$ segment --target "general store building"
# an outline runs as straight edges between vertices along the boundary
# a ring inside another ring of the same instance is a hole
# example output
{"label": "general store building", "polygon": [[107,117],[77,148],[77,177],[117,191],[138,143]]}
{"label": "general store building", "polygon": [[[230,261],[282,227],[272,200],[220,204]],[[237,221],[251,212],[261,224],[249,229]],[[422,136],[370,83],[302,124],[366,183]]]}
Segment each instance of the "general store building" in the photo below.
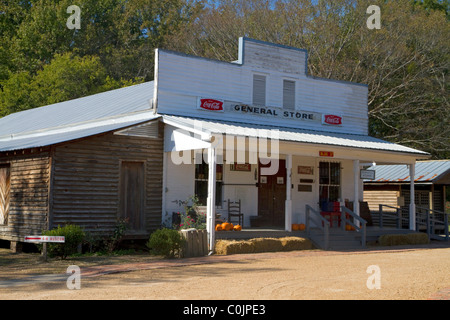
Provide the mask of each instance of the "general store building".
{"label": "general store building", "polygon": [[[145,237],[162,224],[170,224],[173,212],[181,211],[180,202],[196,194],[208,217],[208,229],[212,240],[216,214],[226,218],[228,200],[241,202],[245,228],[258,226],[291,230],[292,223],[305,223],[306,204],[318,211],[325,202],[358,203],[364,198],[361,170],[373,164],[407,164],[413,177],[416,160],[430,157],[424,152],[368,136],[368,87],[362,84],[312,77],[307,74],[308,55],[305,50],[240,37],[238,60],[231,62],[212,60],[159,49],[155,53],[155,80],[150,82],[10,115],[0,120],[0,181],[9,195],[1,202],[0,238],[18,241],[25,233],[35,232],[69,222],[78,223],[88,230],[102,232],[110,231],[117,217],[128,217],[132,223],[131,235]],[[414,218],[414,200],[409,215]],[[359,215],[359,205],[352,210]]]}

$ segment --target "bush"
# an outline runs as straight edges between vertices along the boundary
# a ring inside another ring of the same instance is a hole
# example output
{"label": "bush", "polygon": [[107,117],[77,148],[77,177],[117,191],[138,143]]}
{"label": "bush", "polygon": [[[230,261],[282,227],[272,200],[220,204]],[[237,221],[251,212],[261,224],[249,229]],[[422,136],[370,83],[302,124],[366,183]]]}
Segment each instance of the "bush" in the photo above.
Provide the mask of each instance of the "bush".
{"label": "bush", "polygon": [[85,234],[80,226],[74,225],[67,225],[63,227],[58,226],[58,228],[51,230],[43,232],[43,235],[50,236],[65,236],[65,243],[47,243],[47,254],[51,257],[60,257],[65,260],[69,256],[76,253],[78,247],[82,242],[85,236]]}
{"label": "bush", "polygon": [[180,252],[184,245],[185,241],[181,234],[176,230],[164,228],[155,231],[151,235],[147,244],[151,254],[157,255],[161,255],[167,258],[173,258],[180,255]]}

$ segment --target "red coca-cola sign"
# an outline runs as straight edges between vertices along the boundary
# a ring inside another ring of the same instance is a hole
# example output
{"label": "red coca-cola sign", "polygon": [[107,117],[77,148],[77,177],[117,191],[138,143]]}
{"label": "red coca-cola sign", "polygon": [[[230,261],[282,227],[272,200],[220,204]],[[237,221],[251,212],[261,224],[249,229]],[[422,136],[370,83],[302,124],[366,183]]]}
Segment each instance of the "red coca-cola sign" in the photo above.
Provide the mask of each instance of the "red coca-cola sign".
{"label": "red coca-cola sign", "polygon": [[200,108],[207,110],[214,111],[223,111],[223,102],[218,100],[210,99],[200,99]]}
{"label": "red coca-cola sign", "polygon": [[324,115],[323,118],[323,123],[331,125],[342,125],[342,117],[335,115]]}

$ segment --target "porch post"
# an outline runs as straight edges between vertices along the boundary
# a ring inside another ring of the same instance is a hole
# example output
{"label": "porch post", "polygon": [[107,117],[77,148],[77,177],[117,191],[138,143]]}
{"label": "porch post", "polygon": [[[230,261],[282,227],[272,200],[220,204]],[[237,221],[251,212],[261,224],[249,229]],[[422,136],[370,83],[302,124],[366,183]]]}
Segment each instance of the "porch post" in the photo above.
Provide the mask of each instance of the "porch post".
{"label": "porch post", "polygon": [[416,216],[415,195],[415,163],[409,165],[410,177],[410,197],[409,218],[409,226],[410,230],[416,230]]}
{"label": "porch post", "polygon": [[[360,170],[360,161],[358,160],[354,160],[353,162],[354,176],[354,199],[353,212],[358,216],[360,216],[359,194]],[[359,226],[359,221],[355,221],[355,224]]]}
{"label": "porch post", "polygon": [[292,187],[291,189],[292,181],[291,177],[292,173],[292,155],[290,155],[292,154],[286,155],[286,191],[285,212],[285,230],[291,232],[292,230]]}
{"label": "porch post", "polygon": [[207,231],[209,238],[209,246],[210,254],[214,253],[215,237],[215,210],[216,178],[216,152],[215,148],[211,146],[208,150],[208,161],[209,167],[208,186],[207,209]]}

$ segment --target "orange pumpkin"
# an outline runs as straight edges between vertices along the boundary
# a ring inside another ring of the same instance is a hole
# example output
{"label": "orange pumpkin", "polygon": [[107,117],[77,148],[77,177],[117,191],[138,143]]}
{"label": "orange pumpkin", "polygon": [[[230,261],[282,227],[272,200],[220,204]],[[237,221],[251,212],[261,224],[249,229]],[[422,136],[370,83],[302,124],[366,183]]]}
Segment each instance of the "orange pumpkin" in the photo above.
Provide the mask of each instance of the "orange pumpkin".
{"label": "orange pumpkin", "polygon": [[292,231],[298,231],[299,229],[299,224],[292,224]]}
{"label": "orange pumpkin", "polygon": [[239,225],[235,225],[233,228],[234,231],[241,231],[242,229],[243,228]]}
{"label": "orange pumpkin", "polygon": [[220,226],[222,226],[222,230],[226,231],[230,231],[233,230],[233,225],[231,223],[225,222]]}
{"label": "orange pumpkin", "polygon": [[298,227],[299,229],[297,230],[304,231],[306,228],[305,224],[299,224]]}
{"label": "orange pumpkin", "polygon": [[215,227],[215,231],[222,231],[223,229],[221,224],[217,224]]}

